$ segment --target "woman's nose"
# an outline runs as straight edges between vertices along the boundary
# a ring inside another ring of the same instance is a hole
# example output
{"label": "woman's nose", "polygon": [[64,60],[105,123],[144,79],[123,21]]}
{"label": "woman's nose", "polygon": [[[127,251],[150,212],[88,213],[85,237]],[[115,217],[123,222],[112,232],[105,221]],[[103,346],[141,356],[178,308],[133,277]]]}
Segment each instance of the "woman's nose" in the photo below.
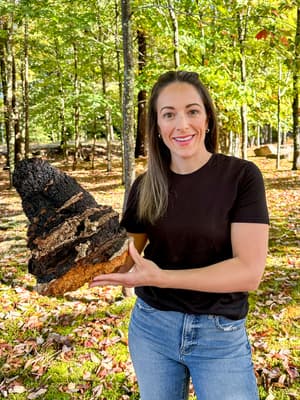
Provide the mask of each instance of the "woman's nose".
{"label": "woman's nose", "polygon": [[176,122],[176,129],[179,130],[183,130],[188,126],[187,119],[185,115],[177,115]]}

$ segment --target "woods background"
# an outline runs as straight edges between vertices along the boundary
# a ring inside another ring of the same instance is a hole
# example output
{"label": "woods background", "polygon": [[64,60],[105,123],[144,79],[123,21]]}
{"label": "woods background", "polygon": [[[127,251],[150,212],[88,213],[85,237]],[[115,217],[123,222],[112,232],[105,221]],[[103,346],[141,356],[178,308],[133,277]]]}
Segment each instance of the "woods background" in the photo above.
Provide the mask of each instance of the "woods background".
{"label": "woods background", "polygon": [[[28,271],[29,252],[26,239],[28,225],[19,196],[10,186],[15,164],[18,160],[33,155],[43,156],[75,178],[102,204],[110,205],[120,213],[135,172],[144,171],[147,153],[145,138],[145,106],[150,89],[159,75],[169,69],[184,69],[196,71],[210,90],[217,109],[220,128],[220,151],[249,159],[257,163],[263,173],[271,219],[269,249],[265,274],[258,291],[250,293],[250,311],[247,326],[252,345],[254,365],[261,400],[295,400],[300,398],[299,375],[299,192],[299,113],[300,35],[300,0],[294,0],[160,0],[109,0],[0,0],[0,294],[0,397],[12,400],[38,399],[49,400],[138,400],[139,394],[127,348],[127,328],[134,297],[124,298],[120,288],[84,288],[61,299],[40,296],[34,289],[35,279]],[[267,145],[273,159],[255,156],[255,150]],[[191,386],[190,400],[196,399]]]}
{"label": "woods background", "polygon": [[73,150],[73,165],[75,170],[82,143],[88,141],[94,144],[102,138],[106,141],[108,171],[111,167],[110,162],[111,143],[116,140],[122,143],[125,189],[130,185],[134,176],[134,156],[146,156],[145,129],[145,104],[149,90],[158,75],[169,69],[184,69],[197,71],[211,92],[217,108],[220,125],[220,151],[247,158],[248,146],[277,142],[277,167],[279,166],[281,145],[286,145],[289,138],[293,153],[293,169],[299,168],[299,141],[300,0],[243,0],[207,0],[119,1],[93,0],[89,1],[43,0],[1,0],[0,35],[1,93],[0,142],[6,150],[8,167],[11,175],[16,161],[29,155],[31,143],[42,142],[58,143],[65,157],[71,143]]}

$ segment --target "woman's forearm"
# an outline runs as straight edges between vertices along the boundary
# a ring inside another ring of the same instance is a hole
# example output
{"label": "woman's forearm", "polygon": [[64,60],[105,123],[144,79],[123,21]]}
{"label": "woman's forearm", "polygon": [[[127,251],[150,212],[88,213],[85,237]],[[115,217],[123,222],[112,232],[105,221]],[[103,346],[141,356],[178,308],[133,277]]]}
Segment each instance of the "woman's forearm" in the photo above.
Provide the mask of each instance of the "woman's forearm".
{"label": "woman's forearm", "polygon": [[175,288],[218,293],[248,291],[255,290],[259,285],[263,272],[263,267],[257,268],[254,272],[249,266],[242,264],[244,263],[236,257],[207,267],[194,269],[174,270],[163,270],[157,285],[163,288]]}

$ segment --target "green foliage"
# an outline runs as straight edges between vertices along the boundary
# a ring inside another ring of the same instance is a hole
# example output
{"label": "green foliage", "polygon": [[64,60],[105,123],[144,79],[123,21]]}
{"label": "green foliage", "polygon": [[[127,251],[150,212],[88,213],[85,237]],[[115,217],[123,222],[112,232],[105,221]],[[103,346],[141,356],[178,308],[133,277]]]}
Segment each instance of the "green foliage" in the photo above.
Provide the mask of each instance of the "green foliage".
{"label": "green foliage", "polygon": [[[63,119],[71,140],[74,133],[74,105],[77,100],[80,104],[80,130],[84,138],[103,134],[100,126],[93,132],[94,121],[103,116],[106,109],[111,111],[113,125],[121,131],[122,123],[119,84],[123,85],[122,58],[122,35],[119,3],[97,0],[86,2],[62,0],[55,0],[7,2],[2,0],[0,4],[2,15],[13,14],[16,22],[13,41],[18,77],[20,82],[22,65],[24,61],[24,22],[28,20],[29,28],[30,125],[31,141],[60,140]],[[277,126],[276,101],[278,85],[282,87],[281,117],[285,124],[283,129],[290,130],[292,121],[290,108],[292,91],[291,72],[293,65],[296,2],[272,0],[265,2],[257,1],[196,1],[187,0],[174,3],[179,29],[179,50],[182,68],[199,71],[203,80],[210,88],[218,110],[223,132],[240,131],[240,103],[247,101],[249,124]],[[157,76],[165,70],[174,68],[173,59],[173,35],[167,1],[160,2],[132,0],[133,30],[142,29],[147,36],[146,65],[142,73],[136,77],[136,95],[139,89],[149,90]],[[247,67],[247,80],[246,87],[241,86],[237,13],[241,14],[243,23],[247,28],[244,45]],[[74,44],[78,52],[78,64],[79,98],[74,93]],[[283,82],[278,81],[278,64],[282,64]],[[22,104],[21,82],[18,91],[18,103]],[[0,29],[0,36],[4,41],[8,32]],[[135,40],[135,58],[139,57]],[[119,56],[119,71],[117,62]]]}

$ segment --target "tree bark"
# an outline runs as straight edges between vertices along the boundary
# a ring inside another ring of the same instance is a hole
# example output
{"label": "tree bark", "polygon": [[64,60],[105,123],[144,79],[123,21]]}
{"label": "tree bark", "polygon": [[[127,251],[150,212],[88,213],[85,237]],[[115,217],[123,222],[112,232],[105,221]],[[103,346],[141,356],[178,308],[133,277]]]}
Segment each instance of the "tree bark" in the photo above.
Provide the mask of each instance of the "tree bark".
{"label": "tree bark", "polygon": [[29,147],[30,143],[29,130],[29,68],[28,45],[28,39],[29,35],[28,30],[28,19],[29,18],[25,17],[24,24],[24,66],[23,93],[24,115],[24,130],[25,152],[25,157],[28,158],[30,150]]}
{"label": "tree bark", "polygon": [[280,162],[281,144],[282,135],[281,130],[281,116],[280,118],[281,110],[281,88],[282,72],[282,68],[279,60],[279,66],[278,85],[277,104],[277,136],[278,134],[277,141],[277,149],[276,168],[279,169],[280,167]]}
{"label": "tree bark", "polygon": [[123,132],[124,154],[124,169],[125,191],[123,209],[125,208],[130,188],[135,177],[134,150],[134,72],[133,49],[132,31],[131,22],[131,11],[130,0],[121,0],[122,12],[122,22],[123,44],[124,70],[124,79],[123,102],[122,108],[123,120]]}
{"label": "tree bark", "polygon": [[299,87],[300,81],[299,83],[300,65],[300,8],[298,5],[297,10],[297,25],[295,39],[295,55],[294,59],[293,82],[293,107],[292,105],[293,111],[293,142],[294,146],[293,161],[292,169],[296,170],[300,168],[300,135],[299,116],[300,112],[299,103]]}
{"label": "tree bark", "polygon": [[75,145],[74,157],[73,166],[73,170],[75,170],[77,166],[78,159],[80,156],[80,142],[79,121],[80,115],[79,94],[79,89],[78,68],[78,52],[77,45],[74,41],[73,45],[74,53],[74,93],[75,97],[74,112],[74,123]]}
{"label": "tree bark", "polygon": [[13,98],[13,30],[14,22],[13,14],[10,14],[7,18],[5,17],[0,18],[0,28],[6,32],[6,38],[1,43],[1,75],[3,90],[4,112],[6,134],[7,154],[7,167],[9,171],[9,177],[10,187],[12,187],[12,179],[15,163],[15,142]]}
{"label": "tree bark", "polygon": [[[146,156],[146,99],[147,95],[146,90],[140,90],[138,94],[138,101],[137,124],[137,129],[135,151],[135,158],[138,158],[140,156]],[[144,68],[146,64],[146,36],[144,31],[137,29],[138,49],[138,68],[139,74],[142,74]]]}
{"label": "tree bark", "polygon": [[[237,16],[238,30],[239,45],[240,53],[240,60],[241,82],[242,86],[245,91],[246,85],[247,74],[246,69],[246,62],[244,42],[245,42],[247,33],[248,11],[245,17],[245,21],[243,21],[243,15],[239,12]],[[241,105],[240,113],[241,117],[242,133],[242,137],[241,150],[243,159],[247,159],[248,130],[247,111],[247,104],[246,99]]]}
{"label": "tree bark", "polygon": [[59,81],[59,95],[60,111],[59,115],[60,125],[60,146],[64,156],[64,158],[68,163],[68,158],[67,137],[67,132],[65,118],[65,95],[64,84],[63,82],[64,80],[61,67],[59,62],[60,58],[60,52],[58,40],[55,40],[55,51],[57,62],[57,73]]}
{"label": "tree bark", "polygon": [[179,35],[178,22],[177,20],[173,2],[172,0],[168,0],[169,11],[173,29],[173,34],[174,54],[174,65],[175,69],[178,69],[180,65],[179,46]]}
{"label": "tree bark", "polygon": [[17,89],[16,66],[15,57],[12,53],[12,99],[13,121],[13,127],[15,140],[14,157],[14,163],[24,158],[25,153],[24,150],[24,138],[23,138],[20,126],[19,109],[17,98]]}
{"label": "tree bark", "polygon": [[[8,151],[9,143],[10,121],[10,117],[8,113],[9,108],[8,103],[8,94],[7,71],[7,41],[3,40],[0,44],[0,58],[1,78],[3,98],[4,112],[4,117],[5,137],[7,149]],[[0,29],[4,31],[8,31],[7,22],[4,18],[0,18]],[[9,168],[9,161],[8,154],[7,152],[6,167]]]}

